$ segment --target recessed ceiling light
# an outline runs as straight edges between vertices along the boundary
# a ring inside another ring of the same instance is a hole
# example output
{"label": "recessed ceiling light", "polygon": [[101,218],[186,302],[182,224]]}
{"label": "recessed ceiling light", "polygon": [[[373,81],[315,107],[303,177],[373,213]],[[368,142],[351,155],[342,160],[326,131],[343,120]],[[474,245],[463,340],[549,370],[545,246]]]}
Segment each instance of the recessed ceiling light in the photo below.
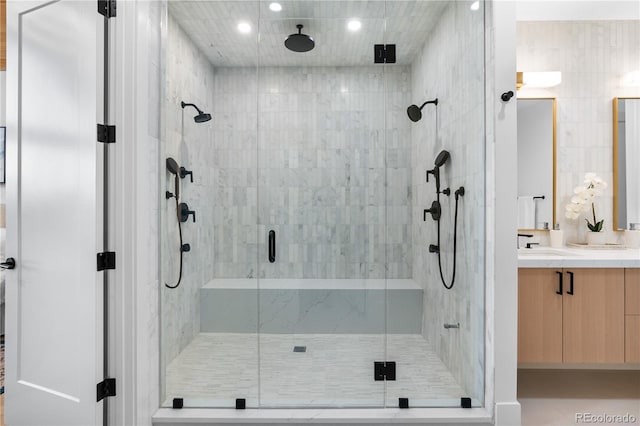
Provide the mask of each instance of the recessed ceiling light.
{"label": "recessed ceiling light", "polygon": [[245,22],[240,22],[239,24],[238,22],[237,28],[240,33],[247,34],[251,32],[251,26],[249,23]]}
{"label": "recessed ceiling light", "polygon": [[350,20],[347,25],[348,30],[353,32],[357,31],[361,29],[362,25],[361,21],[360,21],[356,19],[352,19],[354,20]]}
{"label": "recessed ceiling light", "polygon": [[282,9],[282,7],[280,3],[274,2],[269,5],[269,9],[274,12],[280,12]]}
{"label": "recessed ceiling light", "polygon": [[474,11],[479,10],[480,6],[480,4],[479,0],[476,0],[471,4],[470,9]]}

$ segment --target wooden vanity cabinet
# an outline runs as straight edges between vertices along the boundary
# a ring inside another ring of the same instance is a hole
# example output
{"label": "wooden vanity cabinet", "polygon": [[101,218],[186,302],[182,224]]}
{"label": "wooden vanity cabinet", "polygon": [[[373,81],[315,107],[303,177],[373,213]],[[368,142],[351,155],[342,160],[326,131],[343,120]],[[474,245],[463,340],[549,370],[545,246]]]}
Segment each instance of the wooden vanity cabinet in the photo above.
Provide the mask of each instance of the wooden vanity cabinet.
{"label": "wooden vanity cabinet", "polygon": [[624,268],[573,268],[565,270],[565,277],[569,275],[569,287],[572,273],[574,282],[573,291],[567,288],[563,297],[563,363],[624,363]]}
{"label": "wooden vanity cabinet", "polygon": [[[563,347],[562,340],[563,330],[562,295],[556,293],[559,289],[559,277],[555,270],[544,268],[520,268],[518,274],[518,361],[527,363],[562,362],[562,353]],[[558,270],[562,275],[562,270]]]}
{"label": "wooden vanity cabinet", "polygon": [[522,363],[625,363],[625,280],[623,268],[520,268],[519,272],[518,347],[518,361]]}
{"label": "wooden vanity cabinet", "polygon": [[640,268],[625,269],[625,362],[630,363],[640,363]]}

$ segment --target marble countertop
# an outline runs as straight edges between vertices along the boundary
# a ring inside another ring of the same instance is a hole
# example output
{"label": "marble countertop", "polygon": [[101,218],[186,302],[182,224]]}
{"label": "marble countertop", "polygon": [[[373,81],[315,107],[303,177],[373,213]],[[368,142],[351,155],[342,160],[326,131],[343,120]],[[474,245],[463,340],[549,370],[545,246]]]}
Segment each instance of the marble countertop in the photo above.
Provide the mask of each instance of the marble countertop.
{"label": "marble countertop", "polygon": [[598,249],[565,247],[561,248],[541,247],[536,247],[530,249],[522,248],[518,249],[518,267],[527,268],[562,268],[566,267],[599,268],[605,267],[640,268],[640,249]]}

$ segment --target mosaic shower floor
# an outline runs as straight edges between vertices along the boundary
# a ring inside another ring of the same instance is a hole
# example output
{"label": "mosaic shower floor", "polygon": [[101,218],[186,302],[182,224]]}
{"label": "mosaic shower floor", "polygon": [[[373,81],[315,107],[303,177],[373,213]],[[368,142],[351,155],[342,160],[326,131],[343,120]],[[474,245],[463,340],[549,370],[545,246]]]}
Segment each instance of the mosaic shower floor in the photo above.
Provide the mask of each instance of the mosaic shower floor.
{"label": "mosaic shower floor", "polygon": [[[386,345],[384,335],[324,334],[263,334],[259,337],[255,334],[215,333],[201,333],[168,365],[166,373],[166,397],[164,406],[171,406],[173,398],[184,398],[184,407],[235,407],[235,398],[244,398],[248,407],[384,407],[398,407],[398,398],[408,398],[411,407],[430,406],[439,407],[460,406],[460,398],[467,395],[421,335],[388,335]],[[396,361],[396,381],[373,381],[373,362],[385,360],[385,346],[389,348],[386,359]],[[294,352],[294,346],[305,346],[306,352]]]}

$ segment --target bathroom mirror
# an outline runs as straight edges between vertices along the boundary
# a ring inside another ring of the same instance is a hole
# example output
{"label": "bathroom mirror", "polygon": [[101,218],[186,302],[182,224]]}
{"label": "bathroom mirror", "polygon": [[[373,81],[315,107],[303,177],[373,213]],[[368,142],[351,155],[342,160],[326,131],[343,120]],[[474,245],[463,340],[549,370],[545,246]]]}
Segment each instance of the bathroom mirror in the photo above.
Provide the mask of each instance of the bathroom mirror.
{"label": "bathroom mirror", "polygon": [[614,148],[613,157],[614,161],[613,168],[614,172],[613,179],[614,202],[613,211],[614,230],[628,229],[630,223],[640,223],[640,196],[637,185],[640,180],[640,171],[638,167],[638,160],[640,156],[640,98],[613,98],[613,114]]}
{"label": "bathroom mirror", "polygon": [[518,230],[546,230],[551,229],[556,220],[556,98],[517,98],[517,119],[518,129],[517,136],[518,158]]}

